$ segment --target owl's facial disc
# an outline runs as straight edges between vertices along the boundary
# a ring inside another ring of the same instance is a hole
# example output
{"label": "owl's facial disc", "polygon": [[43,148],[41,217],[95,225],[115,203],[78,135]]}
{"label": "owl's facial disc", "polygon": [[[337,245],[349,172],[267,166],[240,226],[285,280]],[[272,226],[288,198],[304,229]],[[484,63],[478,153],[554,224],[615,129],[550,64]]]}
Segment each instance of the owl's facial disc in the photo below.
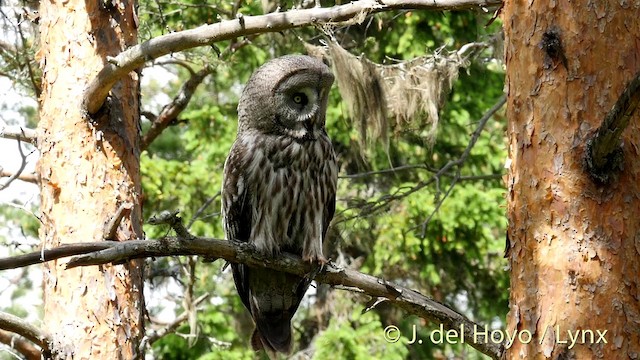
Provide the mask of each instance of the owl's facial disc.
{"label": "owl's facial disc", "polygon": [[281,131],[288,135],[301,140],[312,140],[318,137],[324,126],[324,112],[320,110],[320,101],[321,95],[316,88],[305,86],[302,87],[294,86],[278,93],[276,97],[279,104],[276,117],[276,122]]}

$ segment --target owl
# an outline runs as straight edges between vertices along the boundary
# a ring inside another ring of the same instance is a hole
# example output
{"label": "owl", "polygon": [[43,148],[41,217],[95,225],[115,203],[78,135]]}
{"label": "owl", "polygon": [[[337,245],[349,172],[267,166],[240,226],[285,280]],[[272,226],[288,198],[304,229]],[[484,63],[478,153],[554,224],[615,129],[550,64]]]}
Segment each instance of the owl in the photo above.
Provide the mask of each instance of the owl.
{"label": "owl", "polygon": [[[323,264],[326,260],[323,254],[323,244],[329,224],[334,214],[338,166],[333,148],[325,129],[325,121],[328,97],[334,78],[329,68],[316,58],[300,55],[290,55],[274,59],[264,64],[253,73],[243,91],[238,104],[238,134],[225,163],[222,190],[222,209],[223,225],[226,237],[230,241],[252,243],[257,251],[267,256],[275,256],[282,252],[297,254],[307,261]],[[264,349],[269,353],[290,352],[292,345],[291,320],[310,284],[310,279],[274,270],[253,268],[241,264],[231,264],[235,285],[242,301],[254,320],[256,327],[250,340],[254,350]]]}

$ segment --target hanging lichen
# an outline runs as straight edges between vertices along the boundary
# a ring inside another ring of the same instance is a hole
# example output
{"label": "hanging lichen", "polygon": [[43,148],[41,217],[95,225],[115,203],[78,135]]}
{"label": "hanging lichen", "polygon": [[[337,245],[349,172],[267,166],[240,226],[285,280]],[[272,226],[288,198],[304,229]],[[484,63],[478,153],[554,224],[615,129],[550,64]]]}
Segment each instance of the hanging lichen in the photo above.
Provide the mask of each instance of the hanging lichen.
{"label": "hanging lichen", "polygon": [[484,47],[484,44],[468,44],[457,52],[444,55],[439,52],[410,60],[388,65],[375,63],[362,56],[354,56],[334,41],[330,41],[328,48],[328,52],[321,48],[308,46],[309,53],[322,54],[331,61],[339,90],[349,115],[357,128],[361,145],[365,148],[374,139],[381,139],[387,149],[390,135],[408,131],[416,133],[427,143],[433,143],[436,137],[440,111],[444,105],[461,67],[467,67],[468,61],[463,56],[470,48]]}

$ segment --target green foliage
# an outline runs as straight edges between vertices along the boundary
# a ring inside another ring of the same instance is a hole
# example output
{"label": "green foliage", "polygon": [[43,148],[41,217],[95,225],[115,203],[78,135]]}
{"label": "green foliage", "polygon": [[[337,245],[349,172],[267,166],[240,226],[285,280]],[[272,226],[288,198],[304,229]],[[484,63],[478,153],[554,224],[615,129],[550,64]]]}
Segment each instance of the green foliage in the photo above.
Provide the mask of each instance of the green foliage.
{"label": "green foliage", "polygon": [[[253,358],[254,351],[244,346],[240,345],[239,335],[229,323],[229,318],[226,309],[214,305],[213,308],[198,314],[198,326],[202,336],[199,336],[194,344],[190,345],[187,339],[189,335],[181,336],[177,334],[188,334],[189,330],[188,326],[184,325],[179,328],[176,334],[167,335],[154,344],[153,352],[157,358],[171,360],[190,360],[194,359],[203,360],[231,359],[236,360],[248,360]],[[209,337],[215,334],[215,338]]]}
{"label": "green foliage", "polygon": [[327,329],[320,333],[315,342],[317,350],[312,359],[347,359],[352,360],[377,359],[402,360],[408,355],[408,348],[399,342],[391,342],[384,339],[383,328],[377,314],[371,312],[361,315],[363,306],[354,306],[353,312],[348,319],[342,319],[332,318]]}

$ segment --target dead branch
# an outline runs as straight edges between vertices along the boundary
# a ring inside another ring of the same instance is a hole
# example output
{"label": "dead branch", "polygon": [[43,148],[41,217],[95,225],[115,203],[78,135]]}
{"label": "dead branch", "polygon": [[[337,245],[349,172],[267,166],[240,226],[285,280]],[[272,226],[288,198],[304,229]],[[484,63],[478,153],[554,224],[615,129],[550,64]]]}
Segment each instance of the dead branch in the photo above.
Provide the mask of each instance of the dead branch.
{"label": "dead branch", "polygon": [[132,203],[126,202],[122,203],[116,211],[114,215],[104,226],[104,240],[117,240],[116,237],[117,230],[124,217],[129,215],[134,206]]}
{"label": "dead branch", "polygon": [[587,169],[592,177],[601,183],[605,183],[609,181],[612,174],[617,170],[621,169],[623,158],[621,134],[627,126],[636,109],[640,103],[640,73],[638,73],[629,83],[612,108],[607,114],[600,127],[596,132],[592,139],[587,142],[587,149],[585,158],[585,162]]}
{"label": "dead branch", "polygon": [[42,330],[30,324],[18,317],[4,312],[0,312],[0,329],[17,334],[29,340],[41,348],[44,353],[49,353],[49,345],[51,342],[49,335]]}
{"label": "dead branch", "polygon": [[141,146],[141,150],[146,149],[160,133],[176,120],[179,114],[186,108],[194,92],[198,86],[204,79],[208,75],[214,70],[211,66],[206,66],[202,69],[192,75],[181,87],[178,93],[170,103],[164,106],[159,115],[154,119],[150,128],[144,136]]}
{"label": "dead branch", "polygon": [[21,164],[19,169],[14,173],[10,175],[8,179],[4,184],[0,184],[0,191],[1,191],[7,188],[10,184],[21,176],[27,164],[27,155],[24,154],[24,149],[23,151],[21,140],[19,139],[17,140],[18,150],[21,157]]}
{"label": "dead branch", "polygon": [[0,138],[4,138],[9,139],[18,140],[30,143],[33,145],[36,145],[36,130],[17,126],[0,126]]}
{"label": "dead branch", "polygon": [[[163,327],[157,330],[150,330],[145,336],[141,342],[140,347],[140,353],[145,353],[146,348],[147,348],[154,343],[166,335],[175,332],[181,324],[185,322],[189,317],[189,311],[185,311],[179,315],[171,322],[167,324]],[[192,306],[196,308],[207,299],[209,298],[210,294],[204,294],[194,300]]]}
{"label": "dead branch", "polygon": [[486,7],[501,4],[500,0],[359,0],[347,4],[324,8],[299,9],[256,16],[242,16],[238,14],[237,19],[225,21],[188,30],[176,32],[154,38],[128,49],[109,61],[85,90],[83,101],[83,107],[89,115],[98,111],[115,82],[130,72],[140,67],[147,61],[152,60],[164,55],[195,47],[208,45],[221,41],[260,33],[277,32],[305,26],[336,23],[348,21],[363,21],[364,15],[386,11],[409,9],[420,10],[457,10]]}
{"label": "dead branch", "polygon": [[0,177],[14,177],[18,180],[19,180],[30,183],[37,184],[39,183],[39,178],[37,174],[26,174],[22,173],[18,174],[14,173],[0,169]]}
{"label": "dead branch", "polygon": [[[189,240],[176,237],[167,237],[156,240],[135,240],[120,242],[109,241],[96,243],[71,244],[22,256],[22,260],[17,262],[16,257],[0,259],[0,269],[14,268],[43,261],[40,257],[50,260],[71,256],[80,253],[86,254],[71,258],[67,263],[67,268],[112,263],[119,263],[131,259],[150,257],[189,255],[199,255],[209,259],[222,258],[230,262],[241,263],[254,267],[269,268],[302,276],[306,276],[314,271],[314,265],[304,261],[299,257],[286,253],[276,258],[268,257],[259,253],[248,243],[235,244],[229,241],[207,238],[195,237]],[[411,289],[354,270],[341,268],[330,262],[315,277],[315,281],[358,291],[375,298],[383,298],[411,313],[437,323],[442,323],[445,328],[450,329],[463,330],[464,341],[483,353],[494,359],[499,359],[503,351],[503,344],[494,342],[481,334],[486,330],[485,326],[477,324],[451,309]],[[89,245],[95,248],[89,253]]]}
{"label": "dead branch", "polygon": [[0,259],[0,271],[9,269],[18,268],[41,263],[66,257],[75,255],[84,254],[109,248],[117,242],[105,241],[103,242],[93,242],[74,244],[64,244],[56,248],[39,251]]}
{"label": "dead branch", "polygon": [[8,332],[9,331],[0,330],[0,342],[14,349],[22,355],[28,360],[40,360],[42,352],[39,348],[33,345],[33,343],[14,333]]}
{"label": "dead branch", "polygon": [[17,47],[13,44],[3,40],[0,40],[0,52],[5,51],[10,53],[14,53],[18,51]]}

